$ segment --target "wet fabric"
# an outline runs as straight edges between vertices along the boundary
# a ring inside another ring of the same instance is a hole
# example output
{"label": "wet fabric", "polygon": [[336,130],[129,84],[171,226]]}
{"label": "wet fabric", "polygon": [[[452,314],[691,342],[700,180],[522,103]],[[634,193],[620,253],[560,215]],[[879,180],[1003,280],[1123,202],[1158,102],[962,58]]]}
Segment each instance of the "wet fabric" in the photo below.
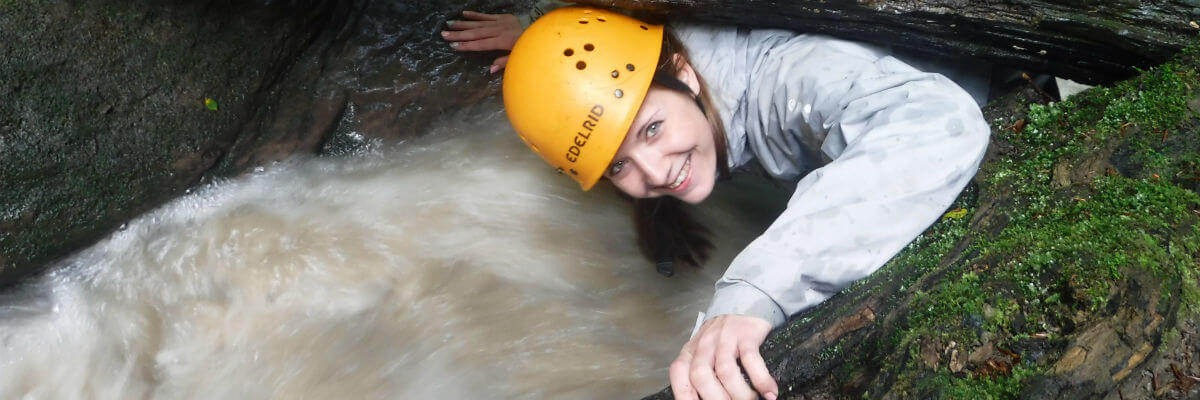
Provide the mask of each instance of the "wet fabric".
{"label": "wet fabric", "polygon": [[679,24],[673,26],[690,53],[691,63],[708,84],[726,127],[731,169],[757,162],[772,178],[798,182],[786,209],[773,224],[737,256],[719,281],[704,320],[727,313],[762,317],[778,327],[788,316],[820,303],[847,285],[877,270],[940,216],[974,175],[986,149],[990,131],[973,96],[939,73],[922,72],[890,55],[886,49],[826,36],[802,34],[781,30],[754,30],[732,27]]}

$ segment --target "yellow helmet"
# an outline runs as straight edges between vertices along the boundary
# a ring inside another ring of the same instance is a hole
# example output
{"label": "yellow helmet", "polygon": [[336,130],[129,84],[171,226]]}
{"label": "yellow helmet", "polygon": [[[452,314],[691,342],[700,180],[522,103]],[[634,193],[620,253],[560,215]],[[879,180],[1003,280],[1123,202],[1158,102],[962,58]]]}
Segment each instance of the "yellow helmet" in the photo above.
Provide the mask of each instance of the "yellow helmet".
{"label": "yellow helmet", "polygon": [[554,10],[535,21],[517,40],[508,59],[503,78],[503,97],[508,118],[518,134],[530,148],[552,166],[576,180],[584,190],[589,190],[603,175],[625,136],[644,99],[653,78],[661,47],[663,28],[608,10],[578,7],[568,7]]}

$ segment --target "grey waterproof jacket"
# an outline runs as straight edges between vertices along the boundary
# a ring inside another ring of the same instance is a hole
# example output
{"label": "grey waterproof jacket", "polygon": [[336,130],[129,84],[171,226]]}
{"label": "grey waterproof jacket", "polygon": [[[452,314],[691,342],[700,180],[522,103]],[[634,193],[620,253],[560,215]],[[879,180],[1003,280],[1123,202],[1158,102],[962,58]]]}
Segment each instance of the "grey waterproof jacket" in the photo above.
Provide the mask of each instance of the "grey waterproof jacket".
{"label": "grey waterproof jacket", "polygon": [[677,24],[673,27],[690,53],[690,62],[708,85],[726,129],[730,167],[734,168],[756,161],[774,178],[799,182],[784,211],[765,232],[739,253],[717,284],[715,295],[703,319],[729,313],[761,317],[777,327],[789,316],[821,302],[849,284],[874,272],[941,216],[977,171],[989,141],[989,128],[974,98],[941,74],[919,71],[877,47],[820,35],[801,34],[782,30],[752,30],[734,27]]}

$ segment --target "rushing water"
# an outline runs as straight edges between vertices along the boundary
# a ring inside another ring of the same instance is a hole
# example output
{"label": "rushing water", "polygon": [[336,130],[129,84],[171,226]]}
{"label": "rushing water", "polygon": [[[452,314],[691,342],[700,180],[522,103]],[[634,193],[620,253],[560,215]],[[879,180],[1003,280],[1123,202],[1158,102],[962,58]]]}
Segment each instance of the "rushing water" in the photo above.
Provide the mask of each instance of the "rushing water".
{"label": "rushing water", "polygon": [[636,254],[627,207],[606,185],[583,194],[571,180],[557,176],[517,140],[494,105],[455,118],[424,138],[354,156],[288,161],[236,180],[209,185],[136,219],[110,237],[70,258],[38,282],[0,296],[0,399],[212,399],[637,398],[667,384],[667,368],[711,295],[712,283],[735,252],[762,226],[747,191],[719,195],[702,210],[722,249],[708,267],[662,278]]}

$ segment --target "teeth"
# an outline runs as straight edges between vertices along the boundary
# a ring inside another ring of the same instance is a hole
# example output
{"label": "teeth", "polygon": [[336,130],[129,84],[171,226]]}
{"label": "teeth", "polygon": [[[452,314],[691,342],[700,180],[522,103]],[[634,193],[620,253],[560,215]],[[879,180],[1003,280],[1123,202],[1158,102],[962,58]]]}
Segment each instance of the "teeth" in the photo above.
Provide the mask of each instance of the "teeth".
{"label": "teeth", "polygon": [[690,156],[686,161],[676,179],[669,187],[670,189],[674,189],[681,185],[686,179],[690,171]]}

